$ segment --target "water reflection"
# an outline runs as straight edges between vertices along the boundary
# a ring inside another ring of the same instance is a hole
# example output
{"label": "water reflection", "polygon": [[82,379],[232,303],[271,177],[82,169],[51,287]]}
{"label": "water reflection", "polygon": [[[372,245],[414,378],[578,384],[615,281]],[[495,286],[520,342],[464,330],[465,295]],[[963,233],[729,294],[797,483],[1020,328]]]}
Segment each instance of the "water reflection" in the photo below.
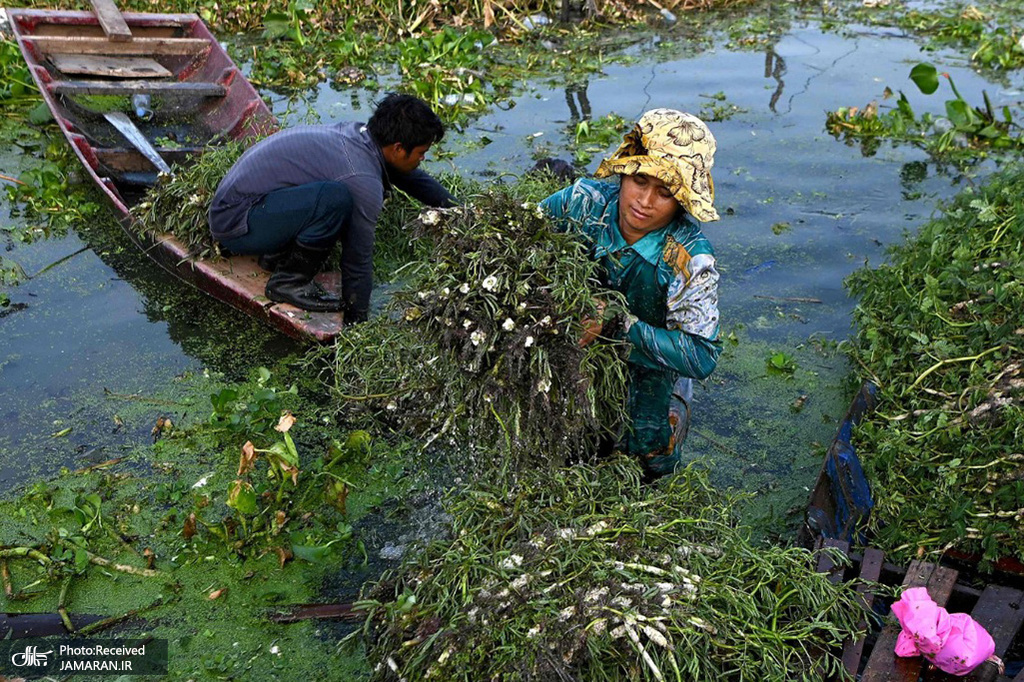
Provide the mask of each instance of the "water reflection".
{"label": "water reflection", "polygon": [[785,87],[785,83],[782,77],[786,72],[786,63],[783,57],[778,54],[775,50],[775,44],[771,44],[766,50],[765,59],[764,78],[772,78],[777,82],[777,86],[769,101],[769,109],[774,113],[778,113],[776,107]]}
{"label": "water reflection", "polygon": [[592,110],[588,95],[589,80],[585,80],[582,84],[570,84],[565,87],[565,100],[570,112],[570,123],[574,126],[583,120],[590,121],[592,116]]}

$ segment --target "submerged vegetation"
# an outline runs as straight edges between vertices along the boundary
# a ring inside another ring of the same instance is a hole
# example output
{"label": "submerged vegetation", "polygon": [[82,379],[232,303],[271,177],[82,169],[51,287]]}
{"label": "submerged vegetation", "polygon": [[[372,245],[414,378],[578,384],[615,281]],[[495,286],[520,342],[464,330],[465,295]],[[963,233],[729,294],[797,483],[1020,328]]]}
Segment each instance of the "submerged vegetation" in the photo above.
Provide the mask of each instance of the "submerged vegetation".
{"label": "submerged vegetation", "polygon": [[361,605],[368,611],[369,658],[378,671],[376,679],[410,679],[542,681],[558,679],[613,680],[817,680],[839,672],[843,666],[833,653],[845,638],[854,635],[862,610],[852,583],[834,585],[825,574],[814,572],[809,551],[753,545],[730,512],[731,500],[709,485],[706,475],[690,468],[655,487],[642,485],[640,464],[629,458],[618,458],[593,466],[583,465],[550,473],[525,470],[514,480],[481,485],[452,497],[446,507],[453,520],[452,539],[435,542],[401,571],[383,577]]}
{"label": "submerged vegetation", "polygon": [[851,291],[861,298],[855,314],[859,327],[852,354],[868,378],[880,385],[877,413],[860,428],[856,441],[871,477],[876,504],[872,522],[873,540],[892,556],[907,559],[919,550],[939,553],[949,548],[982,553],[990,560],[1009,554],[1024,558],[1024,539],[1021,522],[1024,505],[1024,454],[1020,450],[1024,422],[1024,250],[1024,170],[1018,166],[999,175],[983,187],[964,191],[916,235],[892,251],[892,264],[857,272],[848,280]]}

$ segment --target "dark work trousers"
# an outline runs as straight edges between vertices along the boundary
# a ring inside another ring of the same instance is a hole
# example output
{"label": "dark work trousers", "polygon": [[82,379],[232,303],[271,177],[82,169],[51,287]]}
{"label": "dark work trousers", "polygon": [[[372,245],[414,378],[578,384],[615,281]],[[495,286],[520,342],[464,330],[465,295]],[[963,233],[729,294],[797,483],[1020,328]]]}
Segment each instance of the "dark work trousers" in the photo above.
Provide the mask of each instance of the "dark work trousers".
{"label": "dark work trousers", "polygon": [[321,250],[333,247],[350,221],[353,207],[352,195],[344,183],[324,181],[277,190],[266,195],[249,210],[247,220],[249,231],[245,235],[220,242],[231,252],[237,254],[270,254],[284,251],[294,242],[313,249]]}

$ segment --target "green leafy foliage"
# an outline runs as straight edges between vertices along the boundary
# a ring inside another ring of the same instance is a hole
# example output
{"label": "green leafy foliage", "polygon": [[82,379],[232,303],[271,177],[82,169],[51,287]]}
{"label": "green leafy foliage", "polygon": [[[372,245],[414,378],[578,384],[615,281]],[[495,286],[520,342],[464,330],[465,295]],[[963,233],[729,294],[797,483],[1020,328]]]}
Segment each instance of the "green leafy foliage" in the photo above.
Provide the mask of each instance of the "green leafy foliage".
{"label": "green leafy foliage", "polygon": [[514,483],[486,483],[450,496],[446,506],[453,519],[452,539],[435,542],[400,571],[386,576],[367,594],[368,627],[372,633],[369,658],[377,667],[376,679],[390,679],[390,669],[405,679],[593,680],[819,680],[839,673],[842,667],[835,654],[844,638],[854,635],[862,609],[852,583],[831,583],[826,575],[815,572],[807,550],[754,546],[729,511],[734,501],[709,485],[706,475],[690,468],[656,486],[642,485],[640,465],[632,459],[618,458],[596,465],[550,471],[523,470]]}
{"label": "green leafy foliage", "polygon": [[1019,510],[1024,509],[1024,455],[1020,451],[1020,435],[1024,426],[1024,287],[1024,170],[1017,166],[998,175],[982,189],[964,191],[916,236],[892,251],[891,264],[855,272],[848,281],[850,290],[861,299],[855,313],[859,328],[852,356],[880,386],[878,413],[860,428],[856,441],[870,475],[877,503],[873,514],[874,542],[901,560],[912,556],[919,547],[938,552],[951,547],[983,553],[989,559],[1005,555],[1024,556]]}
{"label": "green leafy foliage", "polygon": [[631,126],[630,122],[616,114],[612,113],[597,119],[580,121],[574,127],[572,144],[575,161],[578,165],[587,165],[593,158],[594,154],[601,153],[607,151],[610,145],[621,142],[622,136]]}
{"label": "green leafy foliage", "polygon": [[57,127],[51,124],[42,129],[23,127],[14,132],[14,143],[25,153],[35,157],[30,165],[13,184],[4,187],[11,210],[11,215],[23,218],[17,225],[4,228],[5,236],[14,242],[31,243],[37,239],[64,235],[70,227],[89,223],[103,210],[95,190],[80,185],[82,178],[78,160]]}
{"label": "green leafy foliage", "polygon": [[[845,107],[827,113],[826,129],[837,138],[843,137],[849,145],[860,139],[864,156],[871,156],[877,151],[881,138],[910,142],[922,147],[935,156],[972,161],[985,152],[1004,150],[1014,152],[1024,149],[1024,139],[1008,105],[997,113],[987,95],[983,92],[983,107],[973,106],[962,97],[950,76],[945,73],[940,74],[934,66],[928,63],[920,63],[911,70],[910,78],[925,95],[938,91],[940,76],[949,82],[954,98],[945,102],[946,117],[935,117],[927,113],[917,117],[904,93],[900,92],[895,108],[880,114],[878,103],[873,101],[862,109]],[[892,94],[887,87],[886,96]]]}
{"label": "green leafy foliage", "polygon": [[[946,14],[943,9],[913,10],[898,13],[895,24],[907,29],[926,36],[930,39],[929,49],[946,46],[963,47],[971,50],[970,59],[982,67],[994,69],[1015,69],[1024,66],[1024,46],[1020,29],[1012,23],[1008,26],[999,24],[1009,19],[987,16],[973,4],[954,15]],[[1012,6],[1007,8],[1012,12]]]}
{"label": "green leafy foliage", "polygon": [[9,39],[1,39],[0,44],[0,104],[17,99],[38,96],[38,90],[33,81],[16,42]]}
{"label": "green leafy foliage", "polygon": [[138,205],[135,214],[139,219],[138,224],[140,229],[158,234],[171,233],[186,246],[193,255],[199,258],[211,258],[219,255],[219,248],[210,235],[208,219],[209,208],[218,184],[233,164],[254,140],[247,140],[243,142],[231,142],[211,148],[186,168],[175,168],[175,175],[169,177],[161,176],[159,183],[148,191],[145,200]]}

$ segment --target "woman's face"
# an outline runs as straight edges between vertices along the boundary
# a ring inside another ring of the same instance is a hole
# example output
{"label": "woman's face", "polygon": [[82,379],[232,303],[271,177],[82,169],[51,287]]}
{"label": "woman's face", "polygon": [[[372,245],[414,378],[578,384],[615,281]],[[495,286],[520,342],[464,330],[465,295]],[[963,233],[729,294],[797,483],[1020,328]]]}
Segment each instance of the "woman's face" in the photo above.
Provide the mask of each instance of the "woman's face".
{"label": "woman's face", "polygon": [[679,207],[669,188],[659,179],[645,175],[623,175],[621,179],[619,214],[619,223],[620,231],[628,244],[632,244],[647,234],[663,227],[671,222]]}

